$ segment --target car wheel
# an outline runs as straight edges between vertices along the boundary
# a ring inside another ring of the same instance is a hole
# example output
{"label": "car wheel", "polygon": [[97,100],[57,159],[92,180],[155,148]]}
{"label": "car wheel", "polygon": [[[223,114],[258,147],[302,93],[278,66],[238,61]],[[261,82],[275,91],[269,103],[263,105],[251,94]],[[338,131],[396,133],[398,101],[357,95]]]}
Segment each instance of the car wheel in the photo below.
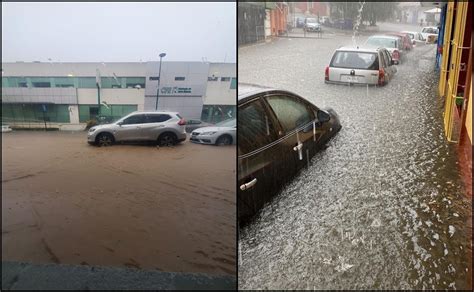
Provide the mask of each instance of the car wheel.
{"label": "car wheel", "polygon": [[176,135],[175,135],[171,133],[165,133],[161,135],[160,136],[158,139],[158,145],[163,147],[166,146],[171,146],[175,145],[177,140]]}
{"label": "car wheel", "polygon": [[232,144],[232,138],[228,135],[222,135],[224,136],[220,136],[216,141],[216,145],[219,146],[228,145]]}
{"label": "car wheel", "polygon": [[102,133],[100,134],[99,134],[96,141],[97,141],[97,145],[101,147],[106,147],[110,146],[114,143],[114,139],[113,135],[112,135],[108,133]]}

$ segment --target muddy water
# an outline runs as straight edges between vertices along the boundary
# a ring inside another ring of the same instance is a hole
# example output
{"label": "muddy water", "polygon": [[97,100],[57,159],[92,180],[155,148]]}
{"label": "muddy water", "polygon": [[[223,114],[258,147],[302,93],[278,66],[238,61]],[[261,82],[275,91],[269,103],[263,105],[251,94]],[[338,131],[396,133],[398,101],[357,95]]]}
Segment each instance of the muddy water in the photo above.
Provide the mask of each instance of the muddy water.
{"label": "muddy water", "polygon": [[13,132],[2,135],[2,256],[4,260],[17,260],[41,263],[52,262],[58,263],[130,267],[181,272],[196,272],[235,275],[235,147],[214,147],[187,143],[171,148],[159,148],[142,145],[118,145],[105,149],[87,145],[85,133],[44,132]]}
{"label": "muddy water", "polygon": [[[340,116],[343,128],[327,149],[314,157],[294,181],[283,189],[271,203],[265,207],[255,222],[240,231],[239,253],[239,288],[340,289],[468,289],[471,282],[470,258],[472,253],[466,223],[471,212],[470,202],[464,195],[464,188],[459,176],[455,145],[448,144],[443,136],[442,103],[437,94],[438,75],[434,69],[434,46],[416,48],[408,57],[410,61],[398,67],[397,77],[385,88],[373,88],[326,85],[322,82],[325,63],[316,59],[330,59],[323,52],[315,57],[293,54],[292,63],[313,65],[298,67],[286,64],[284,76],[271,74],[284,64],[272,63],[271,56],[279,51],[304,50],[305,40],[284,40],[265,47],[251,48],[239,56],[239,70],[252,71],[252,59],[266,50],[267,62],[256,76],[240,81],[280,87],[285,84],[285,88],[296,92],[310,99],[317,105],[333,107]],[[320,76],[306,83],[301,74],[294,73],[304,67],[309,72],[304,76]]]}

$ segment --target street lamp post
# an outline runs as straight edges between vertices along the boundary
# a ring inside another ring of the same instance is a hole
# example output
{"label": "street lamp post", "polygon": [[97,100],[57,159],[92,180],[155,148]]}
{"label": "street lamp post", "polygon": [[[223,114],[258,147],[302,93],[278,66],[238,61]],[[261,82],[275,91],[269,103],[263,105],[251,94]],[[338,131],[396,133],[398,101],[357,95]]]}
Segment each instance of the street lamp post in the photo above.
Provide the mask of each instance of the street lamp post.
{"label": "street lamp post", "polygon": [[160,60],[159,73],[158,78],[157,93],[156,104],[155,109],[158,110],[158,105],[159,93],[159,89],[161,78],[161,68],[162,58],[166,56],[166,53],[161,53],[160,55],[159,53]]}

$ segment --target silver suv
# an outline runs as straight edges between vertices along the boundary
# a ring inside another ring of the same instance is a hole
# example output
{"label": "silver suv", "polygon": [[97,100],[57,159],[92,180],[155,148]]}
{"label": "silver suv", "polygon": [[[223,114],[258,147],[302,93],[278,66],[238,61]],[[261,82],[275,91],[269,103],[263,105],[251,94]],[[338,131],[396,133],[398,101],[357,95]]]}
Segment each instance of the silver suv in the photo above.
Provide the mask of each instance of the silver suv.
{"label": "silver suv", "polygon": [[156,141],[159,146],[168,146],[176,144],[186,139],[186,134],[185,129],[186,121],[176,112],[134,112],[112,123],[95,126],[89,129],[88,134],[88,143],[100,146],[111,146],[114,142],[137,141]]}

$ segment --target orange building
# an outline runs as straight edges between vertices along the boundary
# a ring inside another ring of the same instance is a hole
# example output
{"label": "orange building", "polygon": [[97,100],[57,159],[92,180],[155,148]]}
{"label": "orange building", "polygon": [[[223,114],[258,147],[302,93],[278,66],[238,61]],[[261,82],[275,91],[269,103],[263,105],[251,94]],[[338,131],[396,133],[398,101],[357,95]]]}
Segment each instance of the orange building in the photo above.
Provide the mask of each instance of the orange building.
{"label": "orange building", "polygon": [[285,33],[287,29],[287,19],[289,10],[287,2],[266,2],[266,16],[270,21],[270,36],[278,36]]}

